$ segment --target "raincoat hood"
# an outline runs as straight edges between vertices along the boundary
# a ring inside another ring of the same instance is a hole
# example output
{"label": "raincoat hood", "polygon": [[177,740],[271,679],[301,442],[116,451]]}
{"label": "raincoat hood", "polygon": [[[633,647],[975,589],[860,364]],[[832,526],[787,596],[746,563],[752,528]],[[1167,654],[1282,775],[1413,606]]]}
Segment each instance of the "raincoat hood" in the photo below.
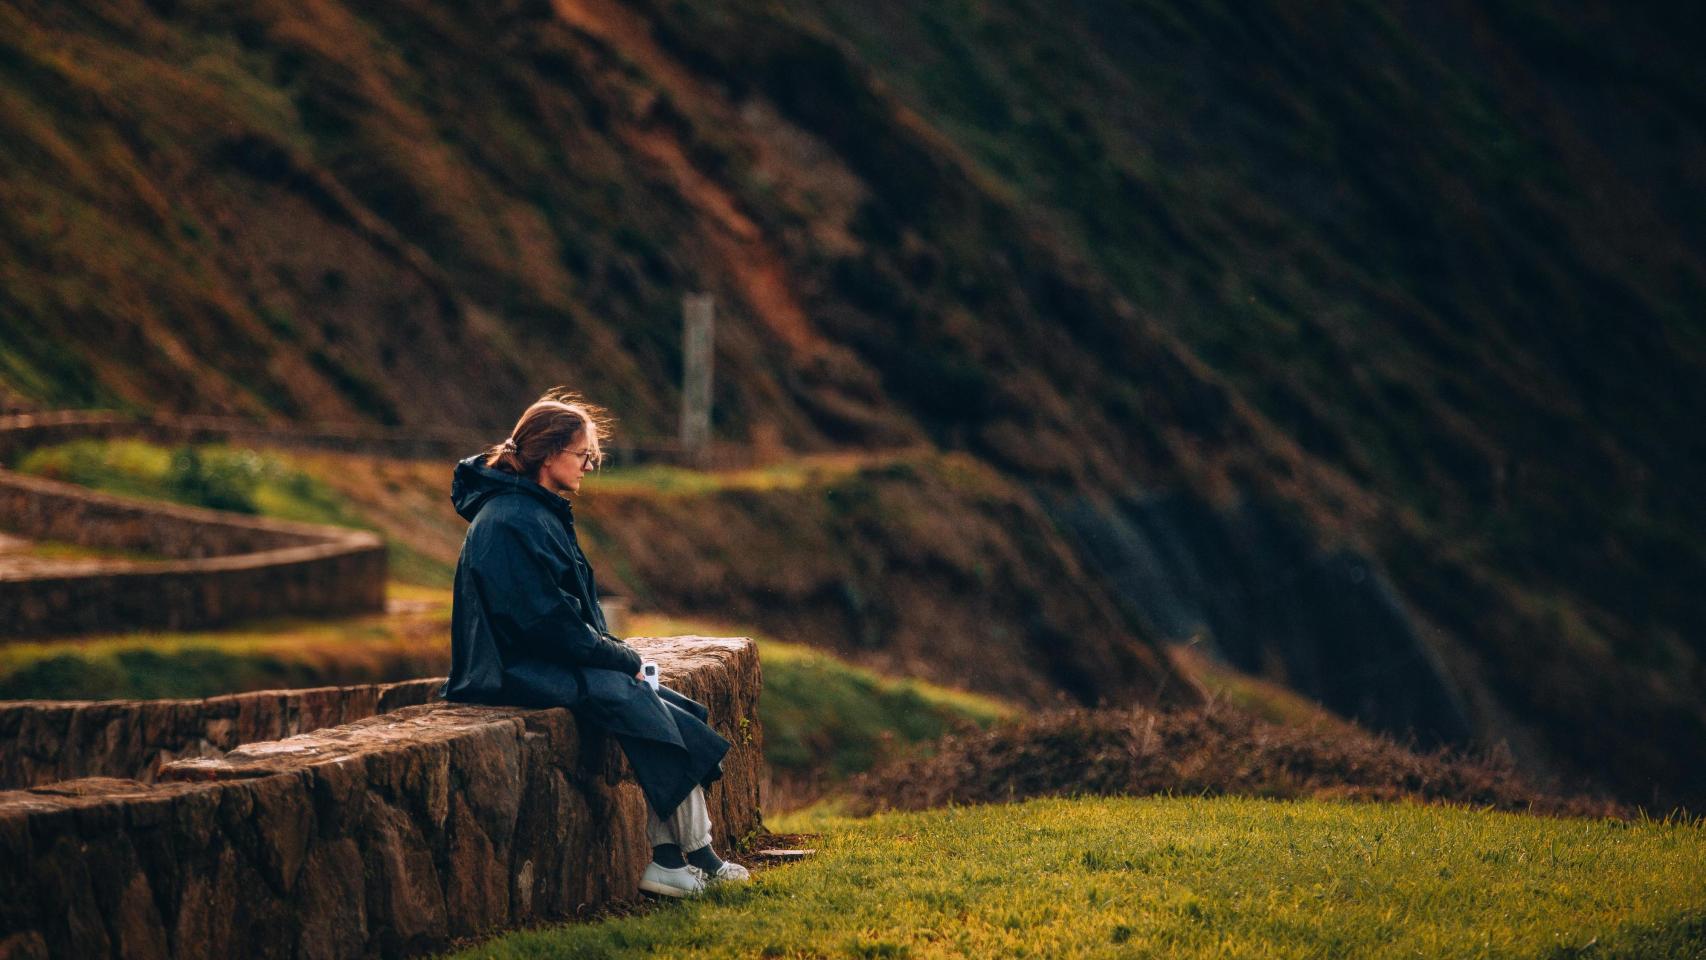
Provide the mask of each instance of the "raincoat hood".
{"label": "raincoat hood", "polygon": [[458,462],[453,475],[451,498],[455,511],[469,523],[494,498],[508,494],[518,494],[534,497],[558,513],[566,524],[573,524],[572,510],[568,500],[555,494],[528,478],[484,466],[484,454],[476,454]]}

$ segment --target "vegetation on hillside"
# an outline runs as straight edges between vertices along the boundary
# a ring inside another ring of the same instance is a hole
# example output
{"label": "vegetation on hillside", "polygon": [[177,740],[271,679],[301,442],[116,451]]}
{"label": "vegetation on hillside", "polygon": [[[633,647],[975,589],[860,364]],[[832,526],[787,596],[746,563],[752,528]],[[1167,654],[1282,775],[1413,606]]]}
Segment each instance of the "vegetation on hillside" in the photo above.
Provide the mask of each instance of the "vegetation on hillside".
{"label": "vegetation on hillside", "polygon": [[1706,630],[1690,586],[1706,577],[1706,512],[1682,492],[1705,482],[1691,424],[1706,404],[1706,346],[1685,308],[1706,292],[1706,244],[1696,227],[1706,155],[1706,114],[1683,90],[1697,86],[1682,37],[1700,39],[1699,24],[1657,10],[1555,11],[1521,1],[1447,11],[1357,3],[1321,17],[1213,4],[952,4],[947,8],[836,3],[785,9],[747,0],[709,4],[646,3],[656,36],[677,57],[821,137],[871,189],[848,226],[863,247],[831,251],[802,242],[793,261],[837,281],[820,310],[939,438],[1029,476],[1071,475],[1073,486],[1205,489],[1222,503],[1268,492],[1294,505],[1327,543],[1349,543],[1383,564],[1467,703],[1477,704],[1481,739],[1521,743],[1531,763],[1597,776],[1642,799],[1701,795],[1706,725],[1698,639]]}
{"label": "vegetation on hillside", "polygon": [[816,856],[801,864],[764,871],[748,886],[722,887],[703,898],[632,916],[505,935],[456,955],[469,958],[594,957],[1120,957],[1623,957],[1673,960],[1706,956],[1706,915],[1699,895],[1697,865],[1706,852],[1706,834],[1698,823],[1563,820],[1397,805],[1189,798],[1048,800],[878,816],[860,821],[808,815],[778,820],[772,828],[815,831]]}
{"label": "vegetation on hillside", "polygon": [[[645,608],[755,626],[771,635],[825,649],[889,673],[1038,702],[1148,701],[1158,693],[1171,701],[1190,702],[1192,690],[1079,562],[1023,488],[970,457],[919,450],[875,455],[803,458],[745,470],[708,472],[661,466],[611,470],[588,481],[576,511],[578,530],[603,583]],[[24,457],[19,468],[116,492],[201,503],[207,489],[273,516],[377,529],[385,535],[399,580],[446,586],[466,525],[448,506],[449,465],[324,453],[238,450],[216,446],[169,449],[138,441],[83,441],[37,450]],[[178,465],[186,461],[218,482],[179,483]]]}
{"label": "vegetation on hillside", "polygon": [[814,449],[921,442],[969,450],[1011,475],[1092,497],[1152,488],[1193,490],[1220,504],[1251,493],[1290,504],[1322,538],[1376,557],[1478,713],[1483,738],[1511,735],[1534,759],[1607,779],[1630,795],[1700,795],[1706,718],[1697,584],[1706,578],[1706,477],[1693,423],[1706,405],[1706,345],[1691,309],[1706,297],[1706,114],[1698,100],[1699,20],[1678,8],[1547,7],[1525,0],[1456,7],[1354,3],[1308,17],[1278,4],[815,3],[571,0],[503,11],[417,0],[381,6],[283,3],[130,5],[103,0],[63,8],[31,3],[0,8],[0,389],[45,404],[182,409],[293,419],[499,425],[543,385],[570,380],[615,409],[634,434],[667,433],[677,407],[679,293],[702,288],[719,297],[717,433]]}
{"label": "vegetation on hillside", "polygon": [[[1090,575],[1024,487],[970,456],[921,451],[842,469],[809,470],[803,480],[779,467],[711,480],[693,496],[639,489],[617,477],[611,489],[598,476],[587,482],[576,511],[577,528],[595,566],[642,607],[753,625],[773,636],[823,649],[890,675],[916,677],[1033,704],[1074,703],[1194,702],[1194,689],[1184,683],[1138,622],[1123,613],[1102,582]],[[761,488],[740,479],[793,478]]]}

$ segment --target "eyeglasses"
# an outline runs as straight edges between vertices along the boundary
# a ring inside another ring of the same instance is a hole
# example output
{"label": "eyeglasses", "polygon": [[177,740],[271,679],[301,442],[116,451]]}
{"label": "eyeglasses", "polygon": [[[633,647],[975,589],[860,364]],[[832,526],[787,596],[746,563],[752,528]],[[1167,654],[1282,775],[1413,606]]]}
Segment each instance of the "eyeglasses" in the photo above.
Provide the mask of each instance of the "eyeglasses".
{"label": "eyeglasses", "polygon": [[[596,454],[594,450],[589,449],[584,451],[580,452],[581,462],[581,467],[584,472],[592,471],[596,465]],[[569,451],[565,450],[564,453],[574,453],[574,451]]]}

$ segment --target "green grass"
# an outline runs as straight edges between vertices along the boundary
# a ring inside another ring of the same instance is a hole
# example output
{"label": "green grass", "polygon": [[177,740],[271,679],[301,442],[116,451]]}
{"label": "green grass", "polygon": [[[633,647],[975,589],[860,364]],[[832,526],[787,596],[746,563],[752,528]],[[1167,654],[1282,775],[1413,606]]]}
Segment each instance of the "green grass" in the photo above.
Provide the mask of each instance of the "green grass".
{"label": "green grass", "polygon": [[0,645],[0,699],[196,698],[259,689],[281,689],[396,680],[442,674],[448,669],[449,599],[446,591],[430,591],[392,583],[387,590],[392,598],[416,602],[410,611],[324,621],[284,619],[255,622],[228,629],[197,632],[147,631],[74,640],[22,641]]}
{"label": "green grass", "polygon": [[993,699],[916,680],[889,678],[803,646],[760,640],[765,682],[760,709],[765,728],[767,760],[779,771],[802,771],[819,766],[834,780],[870,768],[906,746],[931,741],[966,723],[985,726],[1013,713],[1013,708]]}
{"label": "green grass", "polygon": [[597,473],[596,482],[599,491],[670,496],[698,496],[733,488],[770,489],[796,489],[804,486],[807,478],[804,472],[790,469],[739,471],[718,473],[660,464],[648,464],[636,466],[604,468]]}
{"label": "green grass", "polygon": [[[759,709],[764,730],[765,756],[774,773],[782,777],[818,778],[821,783],[833,783],[965,725],[987,726],[1013,713],[1013,708],[998,700],[913,679],[887,677],[812,648],[757,636],[763,672],[763,688]],[[752,635],[751,630],[701,622],[638,615],[624,628],[633,635]]]}
{"label": "green grass", "polygon": [[305,522],[355,526],[356,520],[333,490],[272,454],[222,445],[183,446],[175,449],[133,439],[106,440],[88,439],[33,450],[20,461],[19,470],[116,494],[173,501],[184,504]]}
{"label": "green grass", "polygon": [[86,560],[115,560],[147,562],[169,560],[165,556],[144,551],[128,550],[88,546],[54,541],[29,541],[18,551],[18,555],[37,560],[71,561]]}
{"label": "green grass", "polygon": [[[301,469],[285,454],[221,445],[197,445],[172,448],[136,439],[84,439],[32,450],[18,462],[18,471],[73,483],[117,495],[159,500],[293,521],[379,531],[379,527],[353,507],[333,486]],[[429,586],[449,584],[451,567],[388,536],[387,549],[392,575],[404,583]]]}
{"label": "green grass", "polygon": [[1706,832],[1697,824],[1564,820],[1416,806],[1187,798],[1040,800],[852,820],[805,814],[770,824],[775,829],[820,831],[815,858],[760,874],[754,882],[634,916],[511,934],[456,955],[487,958],[752,957],[1524,957],[1706,957],[1706,897],[1698,871],[1706,856]]}
{"label": "green grass", "polygon": [[767,491],[778,490],[797,490],[827,483],[869,467],[904,460],[911,454],[873,454],[852,453],[798,457],[776,464],[729,470],[702,470],[663,464],[611,467],[600,470],[595,481],[596,491],[661,496],[699,496],[729,490]]}

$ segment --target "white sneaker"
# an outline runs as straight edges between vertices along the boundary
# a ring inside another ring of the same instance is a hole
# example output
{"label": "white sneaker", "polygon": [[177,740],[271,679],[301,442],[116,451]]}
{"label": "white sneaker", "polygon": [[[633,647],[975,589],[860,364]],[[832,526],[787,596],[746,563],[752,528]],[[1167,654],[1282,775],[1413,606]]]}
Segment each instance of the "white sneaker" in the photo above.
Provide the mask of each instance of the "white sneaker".
{"label": "white sneaker", "polygon": [[704,892],[706,881],[704,871],[690,864],[677,868],[666,868],[654,861],[647,865],[639,885],[641,890],[664,896],[678,898],[698,895]]}
{"label": "white sneaker", "polygon": [[708,876],[708,883],[745,882],[750,880],[750,873],[746,867],[732,861],[724,861],[715,873]]}

